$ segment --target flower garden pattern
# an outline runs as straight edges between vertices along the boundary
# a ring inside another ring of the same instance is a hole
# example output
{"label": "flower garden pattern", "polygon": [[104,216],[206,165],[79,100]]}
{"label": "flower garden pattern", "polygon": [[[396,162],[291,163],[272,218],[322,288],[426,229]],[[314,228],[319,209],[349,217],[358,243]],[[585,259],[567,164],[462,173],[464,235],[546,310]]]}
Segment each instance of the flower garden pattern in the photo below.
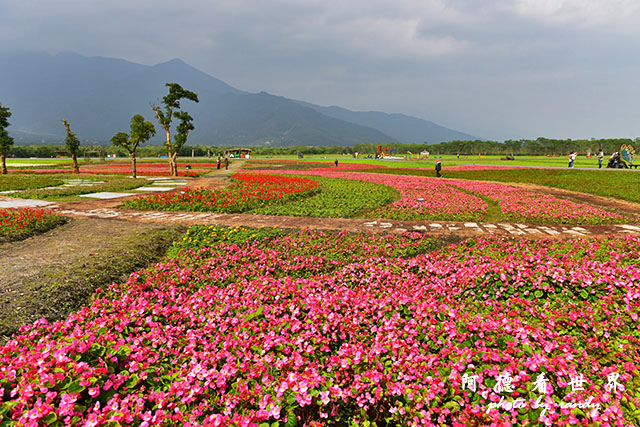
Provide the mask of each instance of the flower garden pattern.
{"label": "flower garden pattern", "polygon": [[274,203],[278,203],[298,197],[313,194],[316,190],[319,184],[309,179],[276,175],[235,173],[231,178],[236,182],[232,186],[219,190],[209,190],[204,188],[194,189],[186,189],[182,191],[157,194],[146,197],[141,197],[123,204],[124,208],[147,210],[174,210],[220,212],[228,213],[240,212]]}
{"label": "flower garden pattern", "polygon": [[277,235],[261,240],[259,231],[201,229],[191,235],[190,249],[178,250],[176,257],[95,294],[93,304],[55,325],[41,321],[29,326],[0,349],[0,418],[24,425],[244,425],[426,425],[575,425],[632,426],[640,416],[640,365],[638,317],[640,313],[640,271],[637,261],[640,244],[637,238],[561,242],[479,239],[429,253],[422,235],[380,236],[315,233]]}

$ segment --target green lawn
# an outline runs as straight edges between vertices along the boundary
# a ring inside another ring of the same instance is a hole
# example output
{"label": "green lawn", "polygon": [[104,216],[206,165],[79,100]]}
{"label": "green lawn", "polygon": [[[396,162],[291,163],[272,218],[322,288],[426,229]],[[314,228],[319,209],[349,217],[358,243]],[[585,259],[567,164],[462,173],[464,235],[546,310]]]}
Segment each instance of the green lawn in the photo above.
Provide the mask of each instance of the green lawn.
{"label": "green lawn", "polygon": [[[336,159],[342,163],[354,163],[378,165],[390,167],[418,167],[433,168],[435,160],[441,160],[445,166],[464,165],[491,165],[514,166],[557,167],[568,168],[568,160],[566,156],[557,157],[535,156],[517,156],[515,161],[500,160],[503,156],[494,155],[480,156],[462,156],[458,158],[454,155],[431,155],[427,160],[421,160],[414,155],[411,159],[397,159],[377,160],[360,158],[355,159],[350,155],[309,155],[300,160],[293,156],[255,156],[251,159],[264,160],[298,160],[302,162],[320,162],[333,163]],[[575,168],[598,168],[597,158],[588,158],[583,155],[577,158],[574,164]],[[607,155],[603,162],[604,167],[608,159]]]}

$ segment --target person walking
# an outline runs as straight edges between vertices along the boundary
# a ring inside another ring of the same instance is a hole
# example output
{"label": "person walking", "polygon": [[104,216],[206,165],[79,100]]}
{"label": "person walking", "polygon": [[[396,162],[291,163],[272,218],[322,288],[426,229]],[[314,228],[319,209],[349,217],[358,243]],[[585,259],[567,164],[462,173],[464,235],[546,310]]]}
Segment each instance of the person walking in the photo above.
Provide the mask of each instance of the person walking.
{"label": "person walking", "polygon": [[227,156],[225,159],[225,169],[228,170],[229,166],[229,159]]}
{"label": "person walking", "polygon": [[597,155],[599,165],[599,169],[601,169],[602,168],[602,164],[604,156],[603,150],[601,149],[600,149]]}
{"label": "person walking", "polygon": [[436,175],[437,177],[441,177],[442,176],[441,174],[442,166],[440,160],[437,160],[435,165]]}
{"label": "person walking", "polygon": [[572,152],[569,156],[569,168],[573,168],[574,162],[577,156],[577,152]]}

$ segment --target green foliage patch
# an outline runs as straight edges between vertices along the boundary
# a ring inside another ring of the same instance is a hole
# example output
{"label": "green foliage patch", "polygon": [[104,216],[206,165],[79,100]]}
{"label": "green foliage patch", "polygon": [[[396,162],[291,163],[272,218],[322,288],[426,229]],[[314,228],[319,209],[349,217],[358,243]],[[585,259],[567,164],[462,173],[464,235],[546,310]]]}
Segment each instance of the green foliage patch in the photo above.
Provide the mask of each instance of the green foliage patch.
{"label": "green foliage patch", "polygon": [[250,213],[266,215],[277,215],[323,217],[335,217],[348,218],[356,216],[364,212],[376,209],[392,202],[399,197],[395,189],[382,185],[360,181],[312,176],[314,177],[309,177],[320,184],[320,192],[312,197],[296,200],[286,204],[266,206],[252,210]]}
{"label": "green foliage patch", "polygon": [[0,191],[7,191],[31,189],[53,186],[62,185],[63,181],[59,176],[43,175],[20,174],[12,173],[10,174],[0,175]]}

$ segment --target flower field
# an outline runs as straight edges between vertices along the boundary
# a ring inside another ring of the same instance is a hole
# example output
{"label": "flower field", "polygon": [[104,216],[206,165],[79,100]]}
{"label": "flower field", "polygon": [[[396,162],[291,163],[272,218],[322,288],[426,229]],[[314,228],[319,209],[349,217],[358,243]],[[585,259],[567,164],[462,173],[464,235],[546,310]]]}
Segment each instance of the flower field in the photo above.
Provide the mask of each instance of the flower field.
{"label": "flower field", "polygon": [[148,210],[169,210],[222,212],[229,213],[245,211],[274,203],[278,203],[298,197],[313,194],[318,186],[316,182],[309,179],[276,175],[256,174],[242,174],[236,173],[232,177],[236,184],[220,190],[209,190],[204,188],[152,195],[125,202],[122,207],[131,209]]}
{"label": "flower field", "polygon": [[[530,183],[620,199],[640,203],[640,176],[632,171],[600,170],[551,169],[519,167],[512,166],[479,165],[449,166],[445,165],[443,173],[446,178],[463,179],[467,180]],[[434,176],[433,168],[383,168],[379,169],[372,169],[366,172],[403,175]]]}
{"label": "flower field", "polygon": [[[480,198],[469,194],[451,186],[440,180],[421,177],[401,176],[378,174],[357,173],[340,171],[335,169],[305,170],[304,175],[327,177],[336,179],[362,181],[390,187],[398,190],[401,196],[399,200],[394,202],[388,206],[382,207],[370,215],[402,220],[418,220],[422,219],[441,220],[457,220],[461,221],[474,220],[480,220],[486,210],[487,204]],[[282,173],[295,173],[287,170]],[[315,216],[312,210],[309,214]]]}
{"label": "flower field", "polygon": [[502,211],[508,220],[514,221],[551,223],[592,224],[638,222],[636,219],[603,209],[558,198],[550,195],[542,194],[519,188],[505,185],[482,182],[464,181],[453,181],[452,185],[477,194],[482,195],[499,202]]}
{"label": "flower field", "polygon": [[20,240],[29,237],[34,234],[47,231],[65,222],[64,218],[42,209],[35,209],[25,208],[15,210],[5,209],[0,211],[0,242],[14,240]]}
{"label": "flower field", "polygon": [[[131,175],[132,171],[130,162],[118,161],[92,165],[88,164],[80,165],[80,173],[114,175]],[[137,164],[137,175],[144,176],[170,176],[168,164],[164,162],[153,162],[139,161]],[[178,170],[179,176],[196,177],[208,172],[212,169],[216,167],[216,163],[202,163],[198,162],[193,164],[190,169],[186,169],[187,163],[179,164]],[[73,173],[72,166],[62,167],[58,166],[49,168],[31,167],[11,170],[10,173],[51,174]]]}
{"label": "flower field", "polygon": [[40,321],[24,329],[0,349],[0,420],[19,425],[239,425],[243,426],[396,425],[458,426],[479,425],[574,425],[633,426],[640,422],[640,365],[638,317],[640,313],[640,240],[631,237],[566,242],[487,239],[471,240],[433,252],[431,242],[421,235],[384,236],[321,232],[287,233],[272,229],[252,230],[203,227],[191,231],[176,247],[175,257],[98,292],[90,306],[53,325]]}
{"label": "flower field", "polygon": [[[411,175],[392,175],[380,173],[380,169],[375,173],[342,171],[330,169],[305,170],[304,175],[319,176],[363,181],[381,184],[397,189],[402,195],[400,200],[378,210],[372,215],[399,220],[425,220],[482,221],[487,211],[487,203],[483,198],[498,203],[504,220],[532,223],[591,224],[634,223],[639,219],[588,205],[503,184],[474,181],[453,180]],[[282,173],[296,173],[292,170],[283,170]]]}

